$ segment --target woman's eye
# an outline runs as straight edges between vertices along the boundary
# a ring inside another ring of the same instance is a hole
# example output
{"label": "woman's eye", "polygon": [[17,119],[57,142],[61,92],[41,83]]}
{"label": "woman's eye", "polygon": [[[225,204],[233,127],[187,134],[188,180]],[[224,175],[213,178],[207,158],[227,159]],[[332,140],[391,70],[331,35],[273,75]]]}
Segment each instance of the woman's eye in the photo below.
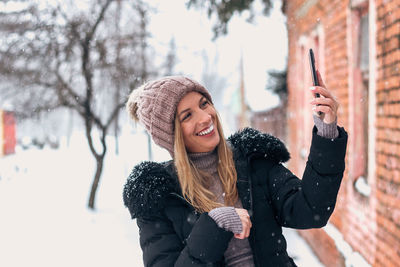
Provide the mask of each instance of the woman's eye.
{"label": "woman's eye", "polygon": [[208,105],[210,103],[206,100],[202,102],[201,106],[204,107]]}
{"label": "woman's eye", "polygon": [[190,117],[191,115],[189,112],[187,113],[183,116],[182,121],[184,121]]}

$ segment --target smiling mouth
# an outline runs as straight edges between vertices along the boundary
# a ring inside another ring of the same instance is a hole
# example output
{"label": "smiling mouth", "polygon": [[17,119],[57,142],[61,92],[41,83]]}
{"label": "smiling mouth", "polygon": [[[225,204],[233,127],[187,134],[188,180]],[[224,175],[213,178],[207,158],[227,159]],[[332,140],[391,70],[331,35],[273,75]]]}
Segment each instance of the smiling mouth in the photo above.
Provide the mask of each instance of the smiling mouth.
{"label": "smiling mouth", "polygon": [[214,125],[212,124],[210,127],[198,133],[195,134],[198,136],[203,136],[211,133],[214,129]]}

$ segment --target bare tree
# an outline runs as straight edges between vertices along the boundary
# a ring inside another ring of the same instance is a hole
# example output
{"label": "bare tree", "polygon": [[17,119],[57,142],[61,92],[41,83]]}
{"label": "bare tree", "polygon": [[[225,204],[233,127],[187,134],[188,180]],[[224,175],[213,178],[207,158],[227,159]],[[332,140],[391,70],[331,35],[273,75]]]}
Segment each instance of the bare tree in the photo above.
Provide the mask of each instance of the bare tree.
{"label": "bare tree", "polygon": [[175,39],[173,38],[172,37],[169,43],[169,50],[164,64],[165,72],[165,76],[169,76],[175,74],[174,68],[177,60],[176,52],[176,48]]}
{"label": "bare tree", "polygon": [[227,86],[227,82],[225,78],[218,75],[218,66],[219,60],[218,55],[212,58],[207,55],[206,51],[202,50],[202,56],[204,64],[202,75],[201,77],[202,83],[211,93],[213,96],[214,101],[214,105],[216,105],[218,111],[223,109],[223,94],[224,90]]}
{"label": "bare tree", "polygon": [[100,179],[107,150],[106,136],[112,126],[118,127],[118,115],[130,90],[137,87],[155,71],[147,64],[146,41],[147,6],[141,1],[132,2],[120,0],[94,0],[87,6],[79,10],[71,1],[61,1],[56,4],[44,6],[36,2],[22,1],[26,5],[19,10],[0,13],[0,32],[2,36],[0,43],[0,76],[4,82],[0,88],[0,96],[12,103],[15,112],[21,118],[27,118],[36,113],[65,107],[75,111],[83,120],[87,140],[90,150],[96,161],[96,168],[88,203],[89,208],[95,209],[95,198]]}
{"label": "bare tree", "polygon": [[274,93],[278,95],[282,103],[286,103],[288,94],[287,75],[287,67],[286,69],[281,71],[277,70],[272,70],[268,72],[269,78],[268,77],[268,82],[266,88],[267,90],[271,90]]}

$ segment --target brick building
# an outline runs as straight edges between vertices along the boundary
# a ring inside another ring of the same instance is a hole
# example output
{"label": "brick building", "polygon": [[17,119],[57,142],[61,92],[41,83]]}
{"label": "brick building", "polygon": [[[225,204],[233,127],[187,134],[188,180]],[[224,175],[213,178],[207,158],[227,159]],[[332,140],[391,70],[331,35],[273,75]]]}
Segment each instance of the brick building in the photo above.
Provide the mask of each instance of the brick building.
{"label": "brick building", "polygon": [[6,111],[0,109],[0,157],[6,155],[15,153],[16,140],[15,121],[14,115],[12,112]]}
{"label": "brick building", "polygon": [[287,121],[286,114],[287,116],[286,109],[286,102],[274,108],[270,109],[266,111],[252,112],[250,119],[250,123],[251,127],[270,134],[280,139],[286,143],[287,137],[287,128],[286,119]]}
{"label": "brick building", "polygon": [[321,72],[327,86],[336,96],[341,104],[338,117],[338,123],[346,128],[349,134],[345,176],[339,194],[335,211],[328,225],[322,229],[314,230],[298,231],[308,241],[322,262],[327,266],[357,266],[361,263],[373,266],[399,266],[400,262],[400,0],[285,0],[283,10],[286,15],[289,39],[288,74],[289,97],[288,102],[288,132],[287,141],[292,157],[289,166],[297,175],[301,175],[306,163],[311,137],[312,118],[308,102],[312,99],[308,89],[311,82],[307,54],[309,48],[313,48],[317,58],[317,66]]}

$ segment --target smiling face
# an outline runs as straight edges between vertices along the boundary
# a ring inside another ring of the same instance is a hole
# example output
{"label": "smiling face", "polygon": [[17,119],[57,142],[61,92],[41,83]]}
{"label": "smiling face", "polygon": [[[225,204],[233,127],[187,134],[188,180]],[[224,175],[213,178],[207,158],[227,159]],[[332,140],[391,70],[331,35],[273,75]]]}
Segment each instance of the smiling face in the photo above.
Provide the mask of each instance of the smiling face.
{"label": "smiling face", "polygon": [[196,153],[199,152],[208,152],[214,150],[221,140],[217,128],[216,111],[209,101],[204,96],[197,92],[190,92],[182,98],[177,107],[177,118],[180,123],[185,146],[188,152]]}

